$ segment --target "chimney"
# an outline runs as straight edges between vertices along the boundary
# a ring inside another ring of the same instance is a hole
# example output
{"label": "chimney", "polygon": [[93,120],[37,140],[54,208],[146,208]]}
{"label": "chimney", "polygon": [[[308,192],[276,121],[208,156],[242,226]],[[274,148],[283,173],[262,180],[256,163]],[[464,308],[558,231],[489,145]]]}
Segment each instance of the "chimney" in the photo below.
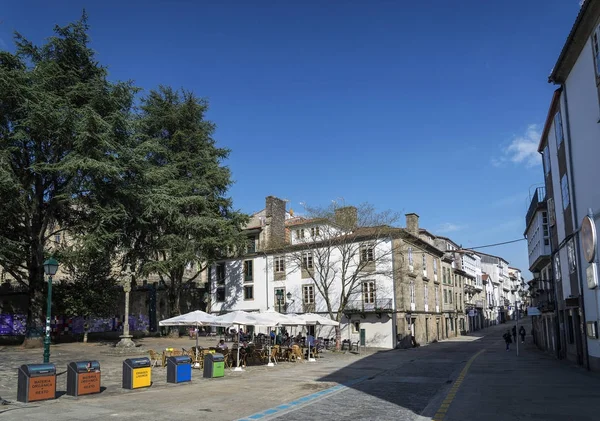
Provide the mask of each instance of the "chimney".
{"label": "chimney", "polygon": [[283,245],[285,241],[285,224],[286,202],[283,200],[273,196],[267,196],[266,200],[265,217],[266,215],[265,227],[264,227],[266,243],[266,248],[274,248]]}
{"label": "chimney", "polygon": [[335,223],[345,229],[353,229],[357,227],[358,220],[357,213],[357,208],[353,206],[348,206],[344,207],[335,209]]}
{"label": "chimney", "polygon": [[406,220],[406,228],[408,232],[416,236],[418,236],[419,232],[419,216],[415,213],[407,213],[409,214],[405,214]]}

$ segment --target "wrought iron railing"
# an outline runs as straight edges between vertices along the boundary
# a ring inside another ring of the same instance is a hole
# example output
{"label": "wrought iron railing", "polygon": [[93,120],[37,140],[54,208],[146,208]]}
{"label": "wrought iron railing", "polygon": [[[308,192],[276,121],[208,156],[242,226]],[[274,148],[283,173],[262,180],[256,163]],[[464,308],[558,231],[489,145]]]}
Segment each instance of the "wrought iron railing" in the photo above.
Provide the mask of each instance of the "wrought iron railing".
{"label": "wrought iron railing", "polygon": [[393,300],[390,298],[381,298],[379,299],[371,300],[371,302],[366,302],[363,300],[352,300],[347,303],[346,307],[346,311],[349,312],[355,311],[356,312],[368,312],[389,311],[393,310]]}

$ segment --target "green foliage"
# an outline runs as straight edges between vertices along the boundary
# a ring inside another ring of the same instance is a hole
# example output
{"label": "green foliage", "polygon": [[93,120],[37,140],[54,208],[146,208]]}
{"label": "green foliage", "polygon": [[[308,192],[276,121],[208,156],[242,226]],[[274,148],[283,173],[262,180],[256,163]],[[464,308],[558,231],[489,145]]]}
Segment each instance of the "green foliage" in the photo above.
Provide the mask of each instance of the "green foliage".
{"label": "green foliage", "polygon": [[[3,202],[0,212],[3,228],[0,232],[0,266],[19,282],[30,288],[29,326],[43,322],[43,262],[50,252],[57,255],[62,267],[68,270],[71,287],[62,286],[59,304],[67,314],[99,315],[111,301],[114,282],[110,270],[118,272],[128,261],[140,275],[157,274],[169,284],[172,307],[177,313],[184,277],[194,279],[202,268],[213,261],[220,251],[234,248],[243,242],[239,230],[248,218],[233,209],[231,199],[225,195],[231,183],[231,173],[223,163],[230,151],[217,147],[212,137],[215,126],[204,118],[208,103],[188,92],[179,92],[165,86],[148,94],[138,111],[132,106],[137,90],[128,82],[110,82],[104,67],[99,64],[89,46],[87,18],[84,14],[80,20],[66,26],[54,28],[55,35],[38,47],[19,34],[15,34],[16,53],[0,51],[0,196]],[[70,243],[58,248],[51,241],[55,235],[65,232]]]}
{"label": "green foliage", "polygon": [[68,258],[69,266],[66,270],[69,274],[62,282],[57,285],[53,293],[55,310],[59,314],[68,316],[99,317],[107,317],[117,315],[121,290],[116,281],[111,275],[111,261],[109,253],[94,255],[82,249]]}
{"label": "green foliage", "polygon": [[169,296],[174,313],[179,313],[179,301],[184,276],[187,266],[188,280],[196,278],[203,269],[217,258],[219,251],[238,246],[243,242],[241,227],[247,220],[246,216],[232,209],[232,202],[225,194],[231,183],[230,170],[221,163],[230,154],[227,149],[217,147],[212,137],[215,125],[203,118],[208,107],[206,101],[199,99],[189,92],[179,92],[167,87],[161,87],[156,91],[152,91],[143,101],[138,126],[142,141],[137,150],[143,154],[144,186],[138,186],[136,221],[130,225],[136,230],[129,238],[135,239],[132,249],[142,263],[140,270],[143,274],[155,273],[169,285]]}

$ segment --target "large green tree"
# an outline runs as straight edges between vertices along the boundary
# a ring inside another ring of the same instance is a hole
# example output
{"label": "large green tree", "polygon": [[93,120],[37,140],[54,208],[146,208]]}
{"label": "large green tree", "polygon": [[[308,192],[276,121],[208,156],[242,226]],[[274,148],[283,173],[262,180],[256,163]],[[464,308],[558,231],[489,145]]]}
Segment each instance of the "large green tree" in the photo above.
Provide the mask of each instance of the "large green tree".
{"label": "large green tree", "polygon": [[44,324],[44,276],[42,264],[47,255],[49,239],[63,230],[77,237],[81,245],[102,249],[116,244],[123,230],[117,229],[127,215],[125,206],[118,205],[120,186],[124,181],[132,144],[131,113],[135,90],[130,83],[109,82],[105,68],[98,63],[88,45],[87,22],[85,13],[80,20],[66,26],[54,28],[55,35],[40,46],[35,45],[19,34],[15,34],[15,52],[0,51],[0,191],[2,203],[0,215],[3,225],[0,235],[0,264],[14,279],[27,287],[29,292],[28,333],[34,332]]}
{"label": "large green tree", "polygon": [[168,288],[169,305],[172,315],[180,314],[181,308],[180,304],[184,283],[194,281],[206,267],[227,250],[238,248],[244,241],[241,231],[242,225],[247,222],[247,216],[233,209],[231,200],[226,194],[232,182],[230,171],[222,162],[229,156],[229,150],[217,146],[213,137],[215,127],[213,123],[206,120],[207,102],[186,91],[177,91],[167,87],[161,87],[143,99],[138,123],[139,143],[138,148],[144,176],[140,186],[131,185],[132,196],[138,199],[130,203],[137,208],[136,217],[129,225],[132,232],[126,237],[134,241],[128,246],[132,252],[132,261],[142,262],[137,271],[143,274],[156,274],[164,281]]}

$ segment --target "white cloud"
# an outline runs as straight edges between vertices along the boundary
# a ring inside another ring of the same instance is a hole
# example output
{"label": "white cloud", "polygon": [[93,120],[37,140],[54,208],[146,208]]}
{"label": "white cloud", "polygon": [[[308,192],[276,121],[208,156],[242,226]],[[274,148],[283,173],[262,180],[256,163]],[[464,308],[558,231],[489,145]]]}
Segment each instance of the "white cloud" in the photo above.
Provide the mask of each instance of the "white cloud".
{"label": "white cloud", "polygon": [[508,162],[512,162],[514,164],[523,164],[527,167],[530,168],[541,164],[541,157],[537,150],[541,134],[539,126],[535,124],[530,124],[522,135],[515,136],[507,147],[503,151],[503,155],[499,157],[495,157],[491,159],[491,164],[496,167],[501,167]]}
{"label": "white cloud", "polygon": [[442,224],[441,224],[436,231],[442,234],[443,233],[447,233],[456,232],[461,230],[465,228],[464,226],[447,222]]}

